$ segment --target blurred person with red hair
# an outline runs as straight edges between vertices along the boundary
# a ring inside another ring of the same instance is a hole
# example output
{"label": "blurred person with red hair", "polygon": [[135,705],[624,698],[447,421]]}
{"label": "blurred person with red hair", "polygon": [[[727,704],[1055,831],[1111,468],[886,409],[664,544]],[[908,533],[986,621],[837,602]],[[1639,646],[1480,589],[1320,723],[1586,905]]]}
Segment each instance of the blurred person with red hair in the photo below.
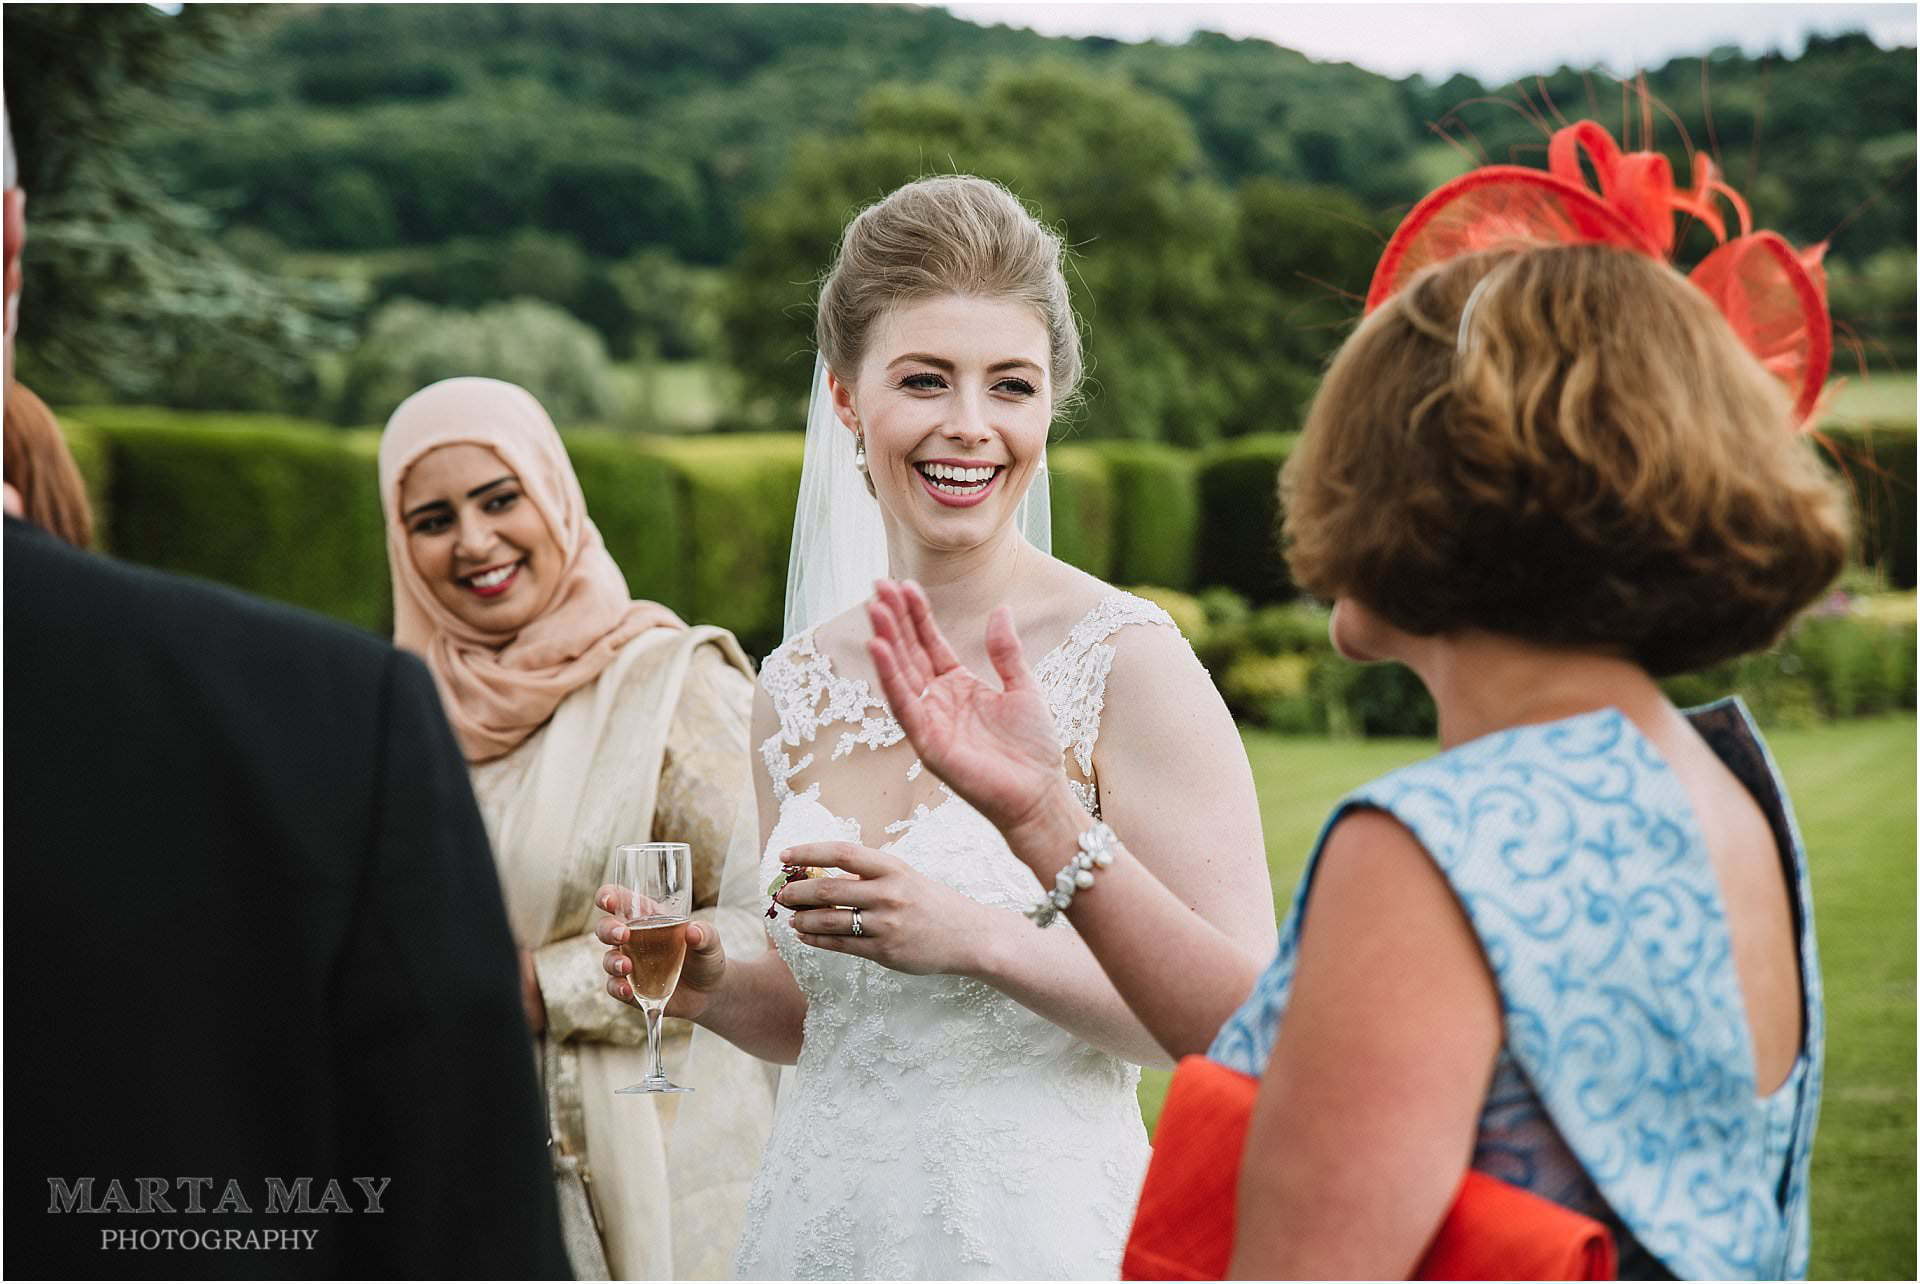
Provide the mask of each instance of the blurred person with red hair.
{"label": "blurred person with red hair", "polygon": [[13,382],[5,391],[4,474],[9,512],[83,550],[93,547],[94,523],[83,479],[51,409],[26,386]]}

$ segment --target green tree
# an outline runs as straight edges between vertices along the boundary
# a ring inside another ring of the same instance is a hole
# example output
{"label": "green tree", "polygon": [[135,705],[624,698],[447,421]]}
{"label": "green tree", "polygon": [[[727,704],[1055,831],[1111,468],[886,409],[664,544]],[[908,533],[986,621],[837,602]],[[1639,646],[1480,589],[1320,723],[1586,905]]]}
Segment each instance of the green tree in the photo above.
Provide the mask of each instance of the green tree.
{"label": "green tree", "polygon": [[373,317],[366,335],[348,362],[337,418],[344,423],[381,422],[405,397],[432,382],[455,376],[482,374],[522,385],[536,396],[558,424],[568,425],[605,419],[614,409],[606,350],[597,334],[579,321],[549,304],[529,299],[492,304],[471,313],[438,308],[402,298],[382,307]]}
{"label": "green tree", "polygon": [[782,186],[748,212],[748,241],[730,272],[722,306],[723,334],[751,393],[774,422],[795,424],[810,372],[812,301],[844,223],[855,210],[914,177],[940,172],[969,172],[1004,182],[1073,247],[1068,277],[1085,327],[1091,375],[1080,423],[1087,435],[1203,442],[1215,437],[1229,406],[1218,346],[1224,246],[1231,243],[1233,218],[1229,196],[1204,175],[1192,131],[1177,107],[1118,80],[1053,63],[997,72],[977,96],[937,89],[878,88],[863,105],[860,132],[854,139],[812,139],[800,146]]}
{"label": "green tree", "polygon": [[1385,236],[1360,200],[1340,189],[1295,186],[1261,178],[1244,184],[1235,194],[1236,222],[1231,278],[1236,287],[1229,313],[1237,328],[1236,360],[1228,364],[1233,387],[1232,410],[1222,428],[1227,435],[1290,430],[1299,427],[1322,368],[1357,319]]}
{"label": "green tree", "polygon": [[397,236],[397,221],[385,190],[363,169],[350,168],[335,170],[320,177],[312,192],[313,222],[323,242],[349,249],[370,249],[391,245]]}
{"label": "green tree", "polygon": [[631,317],[632,345],[670,361],[709,356],[718,345],[717,291],[720,283],[717,271],[689,266],[660,248],[647,248],[614,266],[607,275]]}
{"label": "green tree", "polygon": [[247,265],[220,248],[216,219],[204,209],[168,195],[155,172],[134,162],[128,142],[139,121],[165,112],[168,92],[227,57],[258,19],[247,10],[198,5],[171,18],[147,6],[13,5],[6,12],[5,72],[10,121],[32,210],[19,355],[20,377],[55,397],[75,387],[129,397],[152,397],[164,391],[170,374],[188,364],[217,368],[243,383],[298,382],[313,356],[345,345],[353,297],[338,288],[285,280]]}

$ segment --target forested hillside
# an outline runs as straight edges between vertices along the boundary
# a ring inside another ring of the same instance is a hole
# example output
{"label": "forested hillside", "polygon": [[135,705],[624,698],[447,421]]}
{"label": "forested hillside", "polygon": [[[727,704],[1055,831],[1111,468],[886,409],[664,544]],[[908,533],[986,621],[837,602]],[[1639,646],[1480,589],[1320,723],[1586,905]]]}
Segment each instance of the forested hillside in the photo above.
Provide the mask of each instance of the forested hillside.
{"label": "forested hillside", "polygon": [[[1647,128],[1684,175],[1688,144],[1718,155],[1763,222],[1804,243],[1831,235],[1835,311],[1876,369],[1912,365],[1914,245],[1914,54],[1854,37],[1816,40],[1795,60],[1718,52],[1647,70],[1648,102],[1602,73],[1560,69],[1512,86],[1390,79],[1260,42],[1202,34],[1179,46],[1058,38],[964,22],[938,9],[856,6],[349,5],[227,9],[162,19],[114,5],[83,25],[56,6],[6,7],[8,95],[24,86],[25,155],[68,89],[41,64],[98,44],[179,46],[163,73],[126,56],[128,104],[96,142],[200,219],[208,257],[266,289],[252,346],[238,349],[209,326],[181,325],[161,348],[103,363],[83,329],[28,344],[27,365],[46,384],[187,406],[298,410],[353,423],[379,418],[409,383],[490,354],[575,420],[634,421],[698,361],[701,408],[686,426],[784,425],[805,382],[809,295],[846,214],[908,176],[961,167],[1008,181],[1077,246],[1077,289],[1096,369],[1086,433],[1196,442],[1294,423],[1320,363],[1354,314],[1382,233],[1413,198],[1478,157],[1540,163],[1548,126],[1587,113],[1638,145]],[[57,217],[44,271],[82,295],[98,265],[64,236]]]}

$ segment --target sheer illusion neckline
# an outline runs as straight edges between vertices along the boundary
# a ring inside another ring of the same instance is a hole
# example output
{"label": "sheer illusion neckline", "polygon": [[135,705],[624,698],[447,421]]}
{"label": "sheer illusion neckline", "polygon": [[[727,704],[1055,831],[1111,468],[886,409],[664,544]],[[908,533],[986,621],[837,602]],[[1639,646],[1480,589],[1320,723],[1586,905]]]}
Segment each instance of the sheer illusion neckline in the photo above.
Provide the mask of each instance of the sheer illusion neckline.
{"label": "sheer illusion neckline", "polygon": [[[836,759],[851,751],[853,744],[865,744],[876,750],[896,744],[906,736],[883,694],[875,691],[869,679],[859,675],[842,675],[830,654],[817,646],[818,625],[799,636],[794,649],[796,655],[816,662],[825,685],[839,688],[839,698],[829,700],[827,712],[815,721],[815,735],[825,727],[859,722],[860,732],[844,734],[832,755]],[[1029,665],[1052,707],[1052,684],[1047,681],[1053,662],[1075,641],[1077,633],[1109,603],[1126,595],[1114,590],[1102,596],[1072,624],[1061,639]],[[959,797],[943,782],[938,782],[939,800],[918,802],[910,813],[884,825],[885,841],[872,844],[879,850],[889,850],[902,841],[922,822],[941,812]],[[838,822],[860,827],[863,844],[870,840],[858,818],[843,816],[821,799],[823,780],[818,780],[807,793]],[[905,774],[909,783],[918,779],[924,767],[917,755]],[[878,710],[877,719],[862,716],[869,710]]]}
{"label": "sheer illusion neckline", "polygon": [[[773,702],[780,729],[761,743],[761,754],[780,808],[797,796],[813,802],[844,826],[858,826],[867,842],[863,820],[843,816],[820,799],[824,780],[818,777],[798,791],[788,782],[817,763],[822,729],[836,726],[840,732],[828,742],[827,763],[849,756],[860,746],[875,751],[893,748],[906,735],[874,682],[863,676],[842,674],[829,654],[818,647],[818,628],[803,631],[770,655],[760,678]],[[1109,637],[1127,624],[1153,622],[1177,628],[1161,607],[1124,591],[1109,588],[1078,618],[1059,641],[1031,663],[1032,672],[1053,714],[1063,756],[1069,759],[1068,783],[1091,816],[1100,815],[1092,754],[1104,701],[1104,684],[1114,653]],[[884,824],[890,846],[953,799],[952,791],[940,783],[942,797],[932,796],[912,806],[911,814]],[[910,784],[920,777],[924,765],[916,757],[904,774]],[[800,751],[796,762],[787,750]]]}
{"label": "sheer illusion neckline", "polygon": [[[794,649],[796,653],[817,660],[827,681],[857,694],[860,701],[859,710],[879,709],[891,730],[900,731],[898,722],[882,694],[875,693],[869,680],[859,675],[841,676],[830,654],[818,648],[817,634],[822,625],[817,625],[796,636]],[[1117,589],[1102,595],[1082,616],[1077,618],[1060,640],[1028,666],[1037,679],[1043,679],[1052,661],[1072,644],[1080,630],[1110,602],[1129,596]],[[851,716],[834,717],[831,705],[827,715],[818,719],[817,727],[855,721]]]}

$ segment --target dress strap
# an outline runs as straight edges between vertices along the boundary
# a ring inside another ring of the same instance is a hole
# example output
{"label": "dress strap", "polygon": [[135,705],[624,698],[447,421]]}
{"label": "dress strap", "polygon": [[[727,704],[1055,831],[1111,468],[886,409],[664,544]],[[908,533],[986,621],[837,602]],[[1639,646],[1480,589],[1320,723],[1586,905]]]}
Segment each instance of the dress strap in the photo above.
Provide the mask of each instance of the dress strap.
{"label": "dress strap", "polygon": [[1134,624],[1153,624],[1178,629],[1171,616],[1160,606],[1132,594],[1116,591],[1102,598],[1073,628],[1065,642],[1041,661],[1035,675],[1053,708],[1058,736],[1064,753],[1070,754],[1083,776],[1093,780],[1092,753],[1099,734],[1106,683],[1116,651],[1109,639],[1121,629]]}
{"label": "dress strap", "polygon": [[766,658],[759,676],[760,685],[767,692],[780,729],[760,745],[776,801],[784,802],[793,792],[788,782],[792,776],[812,764],[813,754],[807,753],[796,764],[784,750],[812,740],[818,729],[816,705],[828,677],[825,661],[814,648],[812,630],[786,640]]}

